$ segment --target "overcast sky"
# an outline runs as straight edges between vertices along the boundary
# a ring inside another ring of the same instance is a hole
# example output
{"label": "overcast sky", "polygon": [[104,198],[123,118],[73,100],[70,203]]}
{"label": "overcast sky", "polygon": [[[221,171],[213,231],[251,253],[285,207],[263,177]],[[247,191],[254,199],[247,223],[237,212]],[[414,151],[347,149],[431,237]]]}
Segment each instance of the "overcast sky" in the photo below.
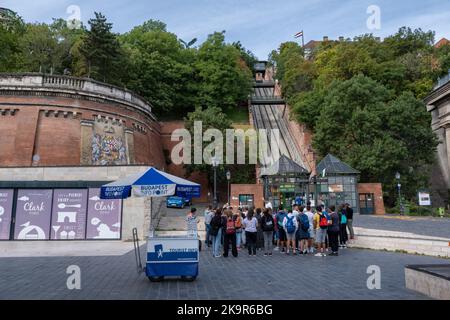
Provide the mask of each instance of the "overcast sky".
{"label": "overcast sky", "polygon": [[[85,24],[95,11],[101,11],[113,23],[115,32],[123,33],[149,19],[158,19],[166,23],[169,30],[186,41],[196,37],[202,42],[211,32],[225,30],[229,42],[240,40],[243,45],[252,51],[261,59],[266,59],[271,50],[278,48],[280,43],[294,39],[293,34],[304,29],[305,41],[320,40],[325,35],[332,39],[336,39],[340,36],[351,37],[370,32],[381,37],[394,33],[401,25],[436,31],[436,41],[443,37],[450,38],[450,0],[444,0],[311,0],[149,0],[0,0],[0,7],[6,7],[17,12],[28,22],[51,22],[52,18],[67,18],[71,16],[67,11],[72,4],[80,7],[81,19]],[[366,23],[370,15],[366,11],[371,4],[380,7],[380,29],[369,30]]]}

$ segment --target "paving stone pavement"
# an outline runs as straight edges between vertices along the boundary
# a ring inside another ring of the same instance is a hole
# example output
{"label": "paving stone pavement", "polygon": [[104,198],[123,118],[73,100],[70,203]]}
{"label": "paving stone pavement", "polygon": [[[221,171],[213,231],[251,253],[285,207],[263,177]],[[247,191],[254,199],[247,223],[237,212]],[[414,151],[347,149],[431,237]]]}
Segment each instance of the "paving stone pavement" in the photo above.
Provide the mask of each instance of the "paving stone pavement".
{"label": "paving stone pavement", "polygon": [[[257,257],[250,257],[242,250],[237,258],[213,258],[210,249],[201,251],[199,276],[195,282],[183,282],[177,279],[168,279],[159,283],[152,283],[142,274],[137,274],[133,251],[118,256],[5,258],[0,258],[0,299],[208,299],[348,299],[428,299],[423,295],[406,289],[404,281],[404,265],[412,264],[448,263],[448,260],[430,257],[356,249],[343,249],[339,257],[290,256],[277,252],[271,257],[265,257],[259,252]],[[81,290],[68,290],[66,284],[67,278],[66,269],[69,265],[78,265],[81,270]],[[368,265],[378,265],[381,269],[381,290],[367,290],[366,281],[369,276],[366,272]]]}
{"label": "paving stone pavement", "polygon": [[353,223],[355,227],[361,227],[371,229],[387,230],[392,231],[408,232],[420,235],[439,237],[450,238],[450,218],[420,217],[401,216],[389,215],[355,215]]}

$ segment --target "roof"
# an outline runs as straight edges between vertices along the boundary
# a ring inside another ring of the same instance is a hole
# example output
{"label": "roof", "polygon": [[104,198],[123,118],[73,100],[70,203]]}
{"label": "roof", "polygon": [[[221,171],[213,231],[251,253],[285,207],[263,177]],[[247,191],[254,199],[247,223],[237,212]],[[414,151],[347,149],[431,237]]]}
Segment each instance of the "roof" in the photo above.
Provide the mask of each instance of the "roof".
{"label": "roof", "polygon": [[267,176],[276,175],[289,174],[308,175],[309,171],[293,160],[289,158],[285,155],[281,155],[279,159],[272,166],[268,168],[261,168],[261,176]]}
{"label": "roof", "polygon": [[311,48],[312,49],[319,45],[321,42],[322,41],[310,40],[309,42],[305,44],[304,48],[309,49]]}
{"label": "roof", "polygon": [[438,41],[435,45],[435,48],[439,48],[445,45],[450,45],[450,41],[448,39],[444,38],[442,38],[442,39]]}
{"label": "roof", "polygon": [[351,167],[336,157],[330,154],[329,154],[323,158],[319,163],[316,168],[317,173],[321,173],[325,170],[325,175],[334,174],[359,174],[359,171],[356,170]]}

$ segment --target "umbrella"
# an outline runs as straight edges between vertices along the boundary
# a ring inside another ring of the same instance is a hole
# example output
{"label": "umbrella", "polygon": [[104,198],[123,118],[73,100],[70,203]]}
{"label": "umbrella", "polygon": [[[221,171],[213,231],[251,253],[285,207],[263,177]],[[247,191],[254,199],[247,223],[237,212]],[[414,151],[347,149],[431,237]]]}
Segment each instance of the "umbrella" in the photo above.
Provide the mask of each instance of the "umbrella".
{"label": "umbrella", "polygon": [[134,195],[139,196],[164,197],[166,196],[177,195],[189,197],[200,197],[200,185],[190,181],[167,173],[159,170],[151,166],[148,170],[143,173],[136,173],[102,186],[100,197],[102,199],[124,199],[130,197],[132,189]]}

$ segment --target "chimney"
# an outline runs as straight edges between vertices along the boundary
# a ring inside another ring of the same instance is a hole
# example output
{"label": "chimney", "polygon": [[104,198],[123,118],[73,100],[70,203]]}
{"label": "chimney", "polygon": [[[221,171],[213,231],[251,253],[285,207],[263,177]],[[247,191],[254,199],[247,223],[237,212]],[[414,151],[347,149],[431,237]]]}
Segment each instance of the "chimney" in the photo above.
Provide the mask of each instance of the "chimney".
{"label": "chimney", "polygon": [[323,41],[328,41],[329,40],[328,36],[323,36]]}
{"label": "chimney", "polygon": [[340,36],[339,39],[339,41],[342,41],[340,42],[344,41],[344,37],[342,36]]}

